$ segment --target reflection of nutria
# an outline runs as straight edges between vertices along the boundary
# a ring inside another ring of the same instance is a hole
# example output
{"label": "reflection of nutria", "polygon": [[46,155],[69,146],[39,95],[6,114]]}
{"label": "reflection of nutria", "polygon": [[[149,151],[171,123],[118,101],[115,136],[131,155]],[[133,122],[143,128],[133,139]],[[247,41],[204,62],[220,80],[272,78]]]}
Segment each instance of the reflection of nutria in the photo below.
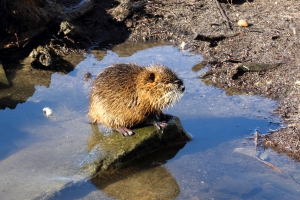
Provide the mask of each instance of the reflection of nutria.
{"label": "reflection of nutria", "polygon": [[162,114],[162,109],[174,104],[180,99],[185,89],[183,82],[177,76],[174,72],[166,67],[156,65],[148,67],[143,67],[133,64],[125,64],[121,63],[110,66],[97,76],[90,94],[90,106],[88,115],[92,123],[100,123],[104,126],[113,128],[125,136],[132,135],[133,131],[128,128],[130,128],[144,122],[148,122],[152,123],[159,128],[164,127],[167,125],[165,121],[169,116]]}

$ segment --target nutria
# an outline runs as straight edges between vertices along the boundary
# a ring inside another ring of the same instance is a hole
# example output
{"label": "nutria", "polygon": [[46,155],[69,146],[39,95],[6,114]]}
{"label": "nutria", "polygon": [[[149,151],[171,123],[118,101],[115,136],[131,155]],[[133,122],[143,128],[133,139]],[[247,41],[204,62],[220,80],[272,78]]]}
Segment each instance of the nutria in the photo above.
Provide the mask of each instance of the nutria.
{"label": "nutria", "polygon": [[164,121],[172,116],[161,113],[163,109],[174,104],[180,99],[183,94],[185,87],[183,83],[172,70],[164,66],[159,66],[155,65],[147,67],[142,67],[135,64],[129,64],[119,63],[108,67],[101,72],[96,78],[93,84],[90,95],[90,104],[88,116],[89,116],[92,123],[100,123],[105,127],[110,127],[125,136],[131,135],[135,133],[130,128],[143,123],[151,123],[160,129],[168,124]]}

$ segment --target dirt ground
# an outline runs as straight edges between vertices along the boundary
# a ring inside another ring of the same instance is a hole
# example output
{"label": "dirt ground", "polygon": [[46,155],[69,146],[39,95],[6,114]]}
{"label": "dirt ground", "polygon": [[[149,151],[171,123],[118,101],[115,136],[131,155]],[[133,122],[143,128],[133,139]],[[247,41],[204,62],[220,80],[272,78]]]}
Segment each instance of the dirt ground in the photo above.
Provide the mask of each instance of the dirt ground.
{"label": "dirt ground", "polygon": [[[77,45],[68,47],[85,49],[94,45],[99,46],[104,46],[109,43],[115,44],[124,40],[141,41],[163,40],[179,46],[184,42],[187,49],[204,55],[209,68],[208,72],[199,77],[207,84],[211,84],[227,91],[228,95],[239,94],[255,94],[278,100],[278,105],[274,113],[284,119],[283,128],[272,131],[269,135],[262,137],[262,145],[273,148],[277,151],[285,153],[296,159],[300,160],[300,123],[299,118],[300,104],[300,46],[299,42],[300,28],[300,2],[296,0],[218,0],[171,0],[167,1],[159,0],[148,1],[140,0],[122,0],[117,1],[109,0],[105,1],[95,1],[92,9],[84,15],[72,20],[73,24],[81,30],[84,39],[88,38],[92,43],[80,42],[75,36],[66,38],[70,41],[77,41]],[[49,45],[49,40],[58,28],[50,28],[43,32],[44,36],[43,45]],[[64,0],[59,2],[67,6],[74,6],[74,1]],[[248,26],[244,27],[238,25],[239,19],[248,21]]]}

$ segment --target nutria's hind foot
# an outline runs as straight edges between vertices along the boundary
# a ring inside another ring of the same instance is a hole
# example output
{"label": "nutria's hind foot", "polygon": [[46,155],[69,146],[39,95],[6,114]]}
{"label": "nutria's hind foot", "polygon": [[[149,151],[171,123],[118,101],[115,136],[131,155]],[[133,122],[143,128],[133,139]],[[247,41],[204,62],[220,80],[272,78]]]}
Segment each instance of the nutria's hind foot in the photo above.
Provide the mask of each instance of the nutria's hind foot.
{"label": "nutria's hind foot", "polygon": [[119,127],[115,130],[122,134],[122,136],[130,136],[135,134],[132,130],[127,128],[123,126]]}

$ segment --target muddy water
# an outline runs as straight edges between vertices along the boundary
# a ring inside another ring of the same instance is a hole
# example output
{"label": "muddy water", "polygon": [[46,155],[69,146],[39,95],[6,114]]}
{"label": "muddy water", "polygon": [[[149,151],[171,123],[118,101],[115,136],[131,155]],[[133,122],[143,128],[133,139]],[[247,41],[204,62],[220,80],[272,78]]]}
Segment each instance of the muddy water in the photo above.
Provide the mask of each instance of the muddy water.
{"label": "muddy water", "polygon": [[[274,108],[276,102],[255,96],[240,95],[226,96],[226,92],[204,85],[197,77],[207,69],[204,68],[197,72],[191,68],[201,62],[203,57],[169,46],[156,46],[152,44],[132,45],[126,43],[115,47],[110,50],[91,50],[73,71],[65,75],[58,73],[51,74],[51,83],[45,86],[37,84],[34,87],[34,93],[29,95],[27,101],[13,109],[0,110],[0,193],[1,199],[298,199],[300,192],[300,165],[284,155],[280,155],[270,150],[255,149],[254,142],[245,138],[253,137],[253,133],[258,130],[262,133],[279,127],[275,123],[281,121],[275,117],[270,116],[269,112]],[[79,168],[80,164],[87,154],[87,141],[92,133],[92,129],[86,117],[88,106],[88,95],[93,80],[85,81],[83,77],[86,72],[92,73],[94,78],[103,68],[115,62],[133,62],[145,65],[158,63],[166,65],[174,69],[184,81],[186,88],[186,92],[180,102],[165,111],[180,118],[184,128],[193,136],[193,140],[185,145],[173,158],[163,163],[157,163],[151,167],[135,172],[125,177],[118,177],[103,185],[101,180],[89,177],[89,173]],[[41,110],[45,107],[50,107],[53,111],[52,116],[46,118]],[[271,164],[273,168],[256,159],[255,156]],[[21,90],[26,94],[26,88]]]}

